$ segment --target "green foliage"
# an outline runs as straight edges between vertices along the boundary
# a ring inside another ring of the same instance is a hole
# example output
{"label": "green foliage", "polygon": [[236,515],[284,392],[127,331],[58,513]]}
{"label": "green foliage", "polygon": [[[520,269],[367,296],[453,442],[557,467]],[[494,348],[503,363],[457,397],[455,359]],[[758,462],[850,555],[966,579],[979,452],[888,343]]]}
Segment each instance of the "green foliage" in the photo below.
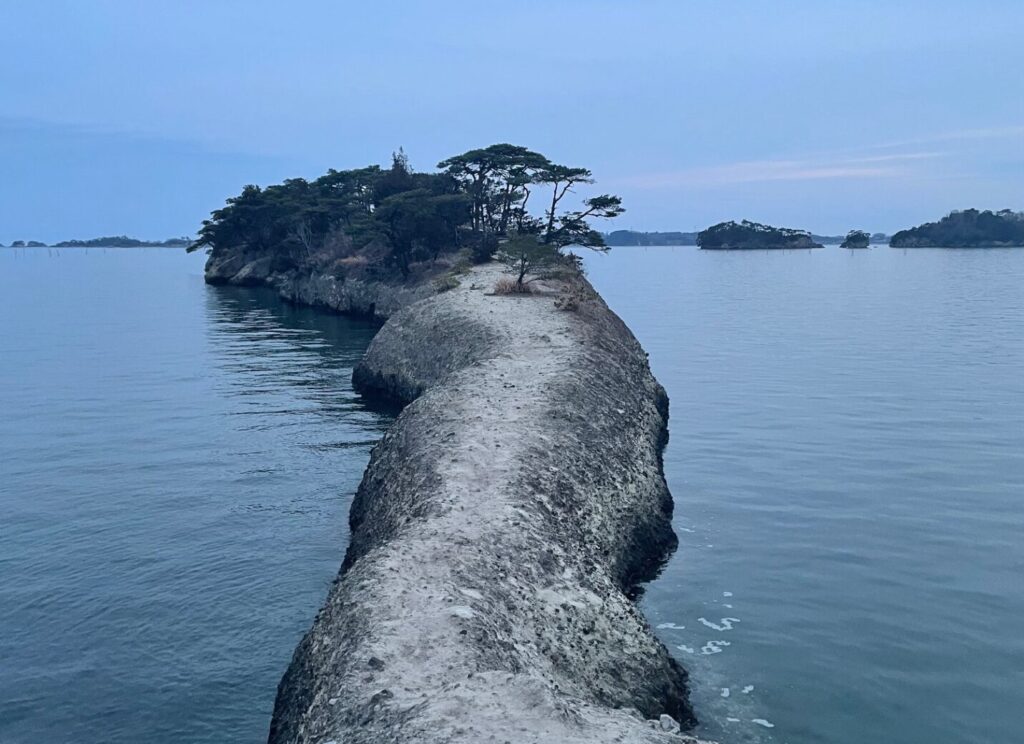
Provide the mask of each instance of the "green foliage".
{"label": "green foliage", "polygon": [[852,230],[847,235],[839,247],[846,248],[865,248],[869,247],[871,240],[871,235],[865,231],[857,230]]}
{"label": "green foliage", "polygon": [[85,240],[76,239],[64,241],[54,244],[54,247],[187,247],[191,245],[191,241],[187,238],[172,238],[162,241],[141,240],[123,236],[115,236],[101,237]]}
{"label": "green foliage", "polygon": [[434,289],[438,293],[449,291],[460,286],[461,282],[456,276],[451,273],[449,273],[436,278],[433,282]]}
{"label": "green foliage", "polygon": [[551,165],[546,157],[524,147],[503,143],[480,149],[471,150],[443,161],[437,165],[450,177],[459,183],[471,200],[471,228],[474,233],[505,235],[512,226],[521,231],[525,228],[529,218],[525,208],[530,195],[530,185],[537,183],[538,175]]}
{"label": "green foliage", "polygon": [[[415,262],[437,259],[441,253],[467,248],[476,261],[487,261],[510,236],[536,236],[534,243],[544,243],[557,253],[560,248],[574,244],[605,250],[602,236],[590,227],[588,219],[615,217],[623,212],[619,197],[604,195],[588,199],[581,210],[562,212],[557,207],[574,185],[593,181],[589,170],[558,165],[524,147],[504,143],[469,151],[440,162],[441,173],[415,173],[402,149],[393,155],[390,169],[376,166],[346,171],[331,171],[315,180],[293,179],[263,189],[251,184],[203,223],[191,250],[207,247],[214,256],[236,252],[273,257],[275,271],[313,267],[328,271],[355,264],[350,259],[356,255],[369,257],[375,265],[389,267],[407,276]],[[531,192],[542,185],[552,189],[551,203],[539,219],[527,210]]]}
{"label": "green foliage", "polygon": [[[497,242],[487,239],[489,235],[531,234],[542,235],[542,242],[560,247],[575,244],[606,250],[602,236],[590,228],[587,218],[610,218],[620,215],[624,210],[618,197],[603,195],[585,201],[583,210],[559,214],[559,204],[575,185],[594,182],[589,169],[554,164],[543,155],[522,147],[499,143],[483,149],[472,150],[441,162],[438,167],[461,184],[471,199],[472,231],[479,236],[475,254],[479,260],[487,259],[497,246]],[[531,216],[527,210],[531,189],[544,185],[551,189],[551,199],[542,220]]]}
{"label": "green foliage", "polygon": [[391,246],[390,262],[400,270],[404,276],[408,275],[410,263],[415,260],[436,259],[444,249],[454,247],[458,240],[458,227],[468,219],[469,200],[462,194],[435,194],[428,189],[420,188],[396,193],[382,200],[374,213],[373,222]]}
{"label": "green foliage", "polygon": [[584,209],[567,213],[557,218],[557,226],[547,234],[546,241],[559,247],[578,245],[601,251],[609,250],[602,234],[591,228],[587,220],[592,217],[603,218],[612,218],[624,213],[619,196],[603,195],[584,200]]}
{"label": "green foliage", "polygon": [[705,249],[776,249],[785,248],[792,249],[817,248],[822,246],[814,242],[809,232],[802,230],[780,228],[744,220],[740,223],[730,222],[719,223],[697,234],[697,245]]}
{"label": "green foliage", "polygon": [[526,276],[530,274],[537,278],[542,278],[553,269],[566,264],[566,257],[560,253],[558,246],[541,241],[537,236],[529,234],[516,234],[501,245],[497,254],[498,260],[505,265],[508,272],[516,276],[515,283],[520,289],[527,283]]}
{"label": "green foliage", "polygon": [[889,241],[892,247],[981,247],[1024,246],[1024,214],[1007,210],[997,212],[969,209],[961,211],[955,211],[938,221],[895,233]]}
{"label": "green foliage", "polygon": [[311,183],[301,179],[290,179],[281,184],[262,189],[254,185],[247,185],[239,196],[228,199],[226,206],[212,213],[211,218],[204,221],[191,251],[207,245],[214,251],[243,247],[248,250],[272,255],[288,263],[295,263],[304,255],[308,255],[335,227],[341,227],[354,235],[372,234],[369,224],[372,217],[374,189],[382,178],[382,171],[377,165],[362,169],[346,171],[331,171]]}
{"label": "green foliage", "polygon": [[605,241],[610,246],[691,246],[696,245],[696,233],[678,232],[642,232],[626,230],[618,230],[605,235]]}

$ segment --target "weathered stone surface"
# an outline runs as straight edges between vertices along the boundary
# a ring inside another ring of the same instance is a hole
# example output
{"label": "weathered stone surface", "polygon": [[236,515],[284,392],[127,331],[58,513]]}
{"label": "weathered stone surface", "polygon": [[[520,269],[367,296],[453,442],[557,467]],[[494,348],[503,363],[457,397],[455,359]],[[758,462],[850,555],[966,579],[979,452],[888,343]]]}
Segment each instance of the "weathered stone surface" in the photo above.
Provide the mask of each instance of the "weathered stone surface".
{"label": "weathered stone surface", "polygon": [[385,320],[402,308],[431,295],[436,291],[429,282],[416,284],[387,283],[350,278],[343,280],[327,275],[314,274],[310,275],[291,275],[280,278],[276,284],[281,296],[292,302],[328,308],[343,313],[370,316]]}
{"label": "weathered stone surface", "polygon": [[667,398],[649,370],[644,352],[624,324],[597,299],[570,313],[554,309],[552,292],[531,296],[494,296],[488,293],[499,273],[492,266],[475,269],[457,289],[411,305],[394,314],[375,339],[354,377],[359,388],[410,402],[375,449],[351,509],[351,540],[342,571],[280,684],[270,734],[270,744],[422,742],[678,742],[685,738],[663,727],[663,714],[687,726],[694,722],[687,698],[686,674],[657,639],[628,595],[636,583],[650,577],[676,542],[669,522],[673,505],[662,474],[660,455],[666,436]]}
{"label": "weathered stone surface", "polygon": [[211,256],[206,263],[205,278],[207,283],[243,286],[269,286],[277,289],[282,298],[292,302],[327,308],[341,313],[374,317],[380,320],[385,320],[400,309],[435,293],[435,289],[430,282],[411,283],[374,281],[355,278],[340,279],[330,275],[306,271],[287,270],[275,265],[273,258],[264,255],[235,252]]}

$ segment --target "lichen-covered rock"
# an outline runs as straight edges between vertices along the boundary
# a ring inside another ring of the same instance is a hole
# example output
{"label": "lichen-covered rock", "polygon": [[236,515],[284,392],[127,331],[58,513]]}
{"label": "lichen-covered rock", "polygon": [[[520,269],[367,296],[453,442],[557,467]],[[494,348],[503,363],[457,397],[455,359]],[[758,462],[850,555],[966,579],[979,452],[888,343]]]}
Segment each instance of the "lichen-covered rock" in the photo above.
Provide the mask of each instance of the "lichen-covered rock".
{"label": "lichen-covered rock", "polygon": [[280,684],[270,734],[270,744],[498,742],[678,742],[686,738],[661,723],[669,718],[687,728],[695,722],[687,698],[686,674],[655,636],[629,596],[636,583],[650,577],[676,543],[670,524],[672,505],[659,460],[666,435],[667,398],[649,370],[644,352],[623,323],[596,298],[570,313],[555,309],[556,284],[533,296],[495,296],[488,292],[499,274],[494,267],[480,267],[456,289],[411,305],[393,315],[377,336],[354,377],[359,388],[409,403],[374,450],[350,514],[352,537],[341,573]]}

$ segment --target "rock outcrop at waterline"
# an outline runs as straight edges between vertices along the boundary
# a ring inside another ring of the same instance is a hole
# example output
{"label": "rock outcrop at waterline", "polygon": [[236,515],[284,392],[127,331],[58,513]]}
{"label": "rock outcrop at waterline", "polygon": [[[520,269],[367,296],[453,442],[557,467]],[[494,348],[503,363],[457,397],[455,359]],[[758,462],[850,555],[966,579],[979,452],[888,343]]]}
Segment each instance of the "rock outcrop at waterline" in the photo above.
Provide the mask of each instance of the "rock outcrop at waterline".
{"label": "rock outcrop at waterline", "polygon": [[328,273],[293,268],[270,255],[235,250],[224,255],[213,253],[208,260],[205,269],[205,281],[212,285],[265,286],[276,289],[282,298],[291,302],[325,308],[341,313],[374,317],[383,321],[402,308],[431,295],[436,291],[430,281],[404,282],[395,277],[388,281],[351,277],[340,278]]}
{"label": "rock outcrop at waterline", "polygon": [[270,734],[270,744],[498,742],[680,742],[673,720],[692,725],[685,673],[654,635],[629,595],[637,583],[651,577],[677,541],[669,523],[673,504],[662,474],[661,451],[666,437],[667,397],[649,371],[645,353],[622,322],[596,296],[573,313],[556,309],[551,294],[495,296],[490,293],[499,270],[481,266],[464,277],[460,287],[414,304],[394,314],[375,338],[354,378],[359,389],[409,403],[375,449],[351,509],[351,542],[340,574],[280,684]]}

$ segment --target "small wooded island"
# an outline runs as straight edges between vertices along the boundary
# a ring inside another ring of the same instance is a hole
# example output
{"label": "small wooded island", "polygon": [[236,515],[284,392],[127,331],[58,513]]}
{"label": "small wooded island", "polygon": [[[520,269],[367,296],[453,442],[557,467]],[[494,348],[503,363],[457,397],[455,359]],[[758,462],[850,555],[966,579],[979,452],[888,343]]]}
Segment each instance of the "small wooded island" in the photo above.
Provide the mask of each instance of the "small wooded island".
{"label": "small wooded island", "polygon": [[681,232],[677,231],[663,232],[644,232],[629,230],[616,230],[604,235],[605,241],[610,246],[696,246],[697,232]]}
{"label": "small wooded island", "polygon": [[714,225],[698,233],[697,244],[701,249],[711,250],[801,249],[822,248],[820,243],[815,242],[808,231],[776,227],[744,220],[739,223],[731,221]]}
{"label": "small wooded island", "polygon": [[1006,209],[997,212],[968,209],[952,212],[937,222],[926,223],[917,227],[895,233],[890,240],[890,247],[949,247],[953,248],[996,247],[1024,247],[1024,213]]}
{"label": "small wooded island", "polygon": [[171,247],[178,248],[187,247],[193,242],[187,237],[172,238],[161,241],[141,240],[122,235],[101,237],[86,240],[78,239],[65,240],[51,245],[46,243],[32,240],[27,241],[21,240],[12,241],[11,248],[34,248],[43,247],[66,248],[100,248]]}
{"label": "small wooded island", "polygon": [[191,244],[191,240],[185,237],[168,239],[163,241],[141,240],[122,235],[120,236],[107,236],[84,240],[78,239],[67,240],[57,243],[52,247],[109,247],[128,248],[141,247],[186,247]]}
{"label": "small wooded island", "polygon": [[865,249],[870,246],[871,238],[870,234],[861,230],[851,230],[840,245],[841,248],[854,249]]}
{"label": "small wooded island", "polygon": [[[603,235],[608,246],[646,247],[651,246],[697,246],[697,232],[682,232],[678,231],[660,232],[646,232],[631,230],[615,230]],[[850,236],[834,235],[823,235],[811,233],[812,241],[825,245],[840,245]],[[869,236],[870,242],[876,244],[887,244],[889,239],[888,235],[876,232]]]}
{"label": "small wooded island", "polygon": [[[342,171],[332,170],[313,181],[297,178],[263,188],[251,184],[204,222],[190,251],[206,246],[210,253],[206,274],[208,283],[269,284],[293,299],[299,282],[310,304],[323,304],[342,311],[386,315],[386,309],[366,294],[352,295],[359,282],[398,285],[421,293],[426,279],[433,279],[442,290],[458,284],[456,267],[498,259],[510,267],[518,291],[523,291],[528,275],[537,276],[553,271],[579,273],[578,260],[563,251],[571,246],[607,250],[602,234],[590,226],[590,219],[615,217],[624,212],[619,197],[607,194],[585,198],[578,209],[565,209],[565,198],[577,185],[594,183],[590,169],[562,165],[524,147],[499,144],[457,155],[440,163],[435,173],[413,171],[403,151],[394,154],[390,168],[375,166]],[[331,297],[311,302],[310,291],[330,292]],[[540,205],[540,215],[529,212],[530,197],[544,189],[531,203]],[[306,279],[311,275],[319,278],[315,291]]]}

